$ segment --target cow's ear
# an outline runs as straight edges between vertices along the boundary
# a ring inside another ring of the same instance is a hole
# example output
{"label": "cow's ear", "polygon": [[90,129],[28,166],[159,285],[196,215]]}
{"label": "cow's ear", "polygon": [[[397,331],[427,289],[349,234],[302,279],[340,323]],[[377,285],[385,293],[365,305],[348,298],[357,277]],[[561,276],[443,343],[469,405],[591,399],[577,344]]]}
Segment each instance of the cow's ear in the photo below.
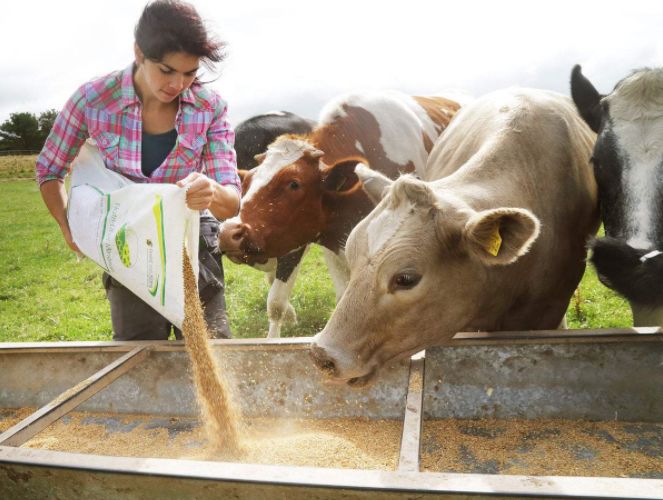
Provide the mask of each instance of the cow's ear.
{"label": "cow's ear", "polygon": [[344,193],[354,189],[358,189],[359,180],[354,171],[357,160],[349,160],[337,163],[330,167],[323,168],[323,183],[324,189],[328,192]]}
{"label": "cow's ear", "polygon": [[248,190],[251,182],[252,174],[252,170],[248,170],[238,169],[237,171],[239,176],[241,180],[242,190],[242,194],[245,194]]}
{"label": "cow's ear", "polygon": [[255,155],[254,156],[254,160],[256,161],[257,165],[260,165],[265,159],[267,155],[266,151]]}
{"label": "cow's ear", "polygon": [[603,96],[599,93],[593,85],[582,73],[580,65],[575,65],[572,71],[571,78],[571,92],[572,98],[581,116],[594,132],[598,133],[601,123],[602,112],[600,102]]}
{"label": "cow's ear", "polygon": [[387,188],[390,187],[393,182],[391,179],[378,172],[373,170],[363,163],[357,163],[354,171],[358,178],[362,183],[362,187],[370,199],[376,204],[383,198]]}
{"label": "cow's ear", "polygon": [[470,253],[487,265],[504,265],[512,263],[528,252],[533,242],[537,239],[540,229],[540,224],[538,218],[528,210],[517,208],[498,208],[479,212],[472,215],[466,223],[463,232],[463,236]]}
{"label": "cow's ear", "polygon": [[239,169],[237,170],[238,176],[239,176],[242,183],[244,182],[250,171],[249,170]]}

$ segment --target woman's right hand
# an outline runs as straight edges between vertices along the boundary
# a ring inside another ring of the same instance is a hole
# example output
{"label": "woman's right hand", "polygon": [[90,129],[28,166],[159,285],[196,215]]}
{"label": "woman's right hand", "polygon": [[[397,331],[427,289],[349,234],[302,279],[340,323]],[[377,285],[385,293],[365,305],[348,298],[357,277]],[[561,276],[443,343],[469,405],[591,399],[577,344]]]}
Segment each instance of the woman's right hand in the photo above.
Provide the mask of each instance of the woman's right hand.
{"label": "woman's right hand", "polygon": [[65,220],[65,223],[60,226],[62,232],[66,243],[72,251],[76,252],[77,254],[82,255],[82,253],[79,248],[74,241],[68,224]]}
{"label": "woman's right hand", "polygon": [[53,217],[58,224],[68,247],[79,255],[83,255],[78,247],[73,240],[70,228],[68,223],[66,211],[67,199],[64,183],[60,180],[50,180],[42,183],[40,187],[41,194],[46,206]]}

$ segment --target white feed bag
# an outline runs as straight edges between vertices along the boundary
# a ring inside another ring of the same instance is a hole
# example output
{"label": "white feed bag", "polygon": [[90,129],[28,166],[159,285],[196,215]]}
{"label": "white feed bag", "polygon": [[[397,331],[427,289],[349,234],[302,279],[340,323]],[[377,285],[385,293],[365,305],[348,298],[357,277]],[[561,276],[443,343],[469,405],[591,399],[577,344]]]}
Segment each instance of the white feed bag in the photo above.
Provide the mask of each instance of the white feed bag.
{"label": "white feed bag", "polygon": [[180,329],[184,318],[184,298],[182,266],[183,260],[183,247],[186,246],[196,277],[198,273],[199,212],[185,207],[186,190],[173,184],[137,184],[106,168],[97,147],[87,141],[72,165],[68,207],[68,219],[73,239],[83,254],[94,261],[113,277]]}

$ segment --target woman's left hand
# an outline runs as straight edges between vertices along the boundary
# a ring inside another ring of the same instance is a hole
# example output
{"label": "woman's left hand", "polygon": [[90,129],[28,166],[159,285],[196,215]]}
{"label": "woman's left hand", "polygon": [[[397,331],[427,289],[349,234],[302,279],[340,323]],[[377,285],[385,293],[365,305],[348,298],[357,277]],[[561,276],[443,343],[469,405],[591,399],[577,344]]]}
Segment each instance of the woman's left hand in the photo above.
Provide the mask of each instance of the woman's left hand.
{"label": "woman's left hand", "polygon": [[175,184],[180,187],[188,187],[186,198],[187,207],[193,210],[204,210],[210,207],[214,199],[216,183],[212,180],[203,174],[198,172],[192,172],[186,177]]}

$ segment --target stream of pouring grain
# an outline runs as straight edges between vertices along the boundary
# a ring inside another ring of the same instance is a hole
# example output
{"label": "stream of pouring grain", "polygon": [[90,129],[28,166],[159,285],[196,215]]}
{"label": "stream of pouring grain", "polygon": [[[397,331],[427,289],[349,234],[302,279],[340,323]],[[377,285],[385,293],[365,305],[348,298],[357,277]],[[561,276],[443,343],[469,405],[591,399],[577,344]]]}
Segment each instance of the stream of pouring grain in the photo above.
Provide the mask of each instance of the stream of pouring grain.
{"label": "stream of pouring grain", "polygon": [[198,293],[197,284],[189,258],[185,249],[184,254],[183,268],[185,299],[185,317],[182,329],[185,345],[191,359],[195,384],[203,422],[213,452],[222,454],[226,457],[239,457],[243,452],[239,437],[240,414],[233,404],[225,379],[221,374],[213,357],[208,339],[208,331]]}

